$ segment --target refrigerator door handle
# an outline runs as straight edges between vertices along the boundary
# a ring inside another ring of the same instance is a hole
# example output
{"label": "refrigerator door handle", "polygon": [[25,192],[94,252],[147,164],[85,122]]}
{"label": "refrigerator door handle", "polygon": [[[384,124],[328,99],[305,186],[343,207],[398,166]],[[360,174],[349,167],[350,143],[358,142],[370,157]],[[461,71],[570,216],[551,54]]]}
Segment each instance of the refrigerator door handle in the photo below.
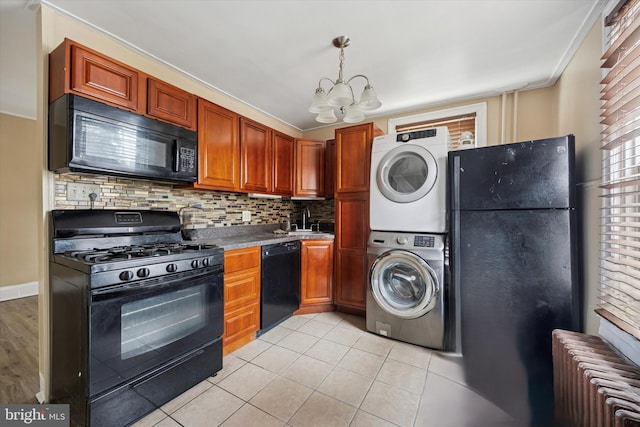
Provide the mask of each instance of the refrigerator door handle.
{"label": "refrigerator door handle", "polygon": [[453,160],[451,177],[452,181],[452,187],[453,191],[451,197],[451,209],[454,211],[458,211],[460,207],[460,156],[454,155],[452,158]]}

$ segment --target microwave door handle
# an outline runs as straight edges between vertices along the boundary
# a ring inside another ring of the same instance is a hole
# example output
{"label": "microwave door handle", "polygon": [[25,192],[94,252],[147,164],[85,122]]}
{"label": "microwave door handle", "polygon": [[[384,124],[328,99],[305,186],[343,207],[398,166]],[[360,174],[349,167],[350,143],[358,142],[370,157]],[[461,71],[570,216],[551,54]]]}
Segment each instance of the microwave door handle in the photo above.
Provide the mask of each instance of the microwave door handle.
{"label": "microwave door handle", "polygon": [[174,149],[173,162],[173,172],[179,172],[180,154],[180,149],[179,151],[180,144],[178,140],[174,140],[174,144],[173,145]]}

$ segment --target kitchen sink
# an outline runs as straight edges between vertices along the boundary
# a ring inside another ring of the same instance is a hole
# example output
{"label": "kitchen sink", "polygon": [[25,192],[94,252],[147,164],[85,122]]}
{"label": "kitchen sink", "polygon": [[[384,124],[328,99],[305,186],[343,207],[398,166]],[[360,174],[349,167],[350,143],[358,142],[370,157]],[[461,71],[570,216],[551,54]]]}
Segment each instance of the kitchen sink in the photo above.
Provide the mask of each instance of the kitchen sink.
{"label": "kitchen sink", "polygon": [[330,233],[315,231],[317,230],[305,229],[299,229],[297,230],[288,232],[288,235],[294,236],[305,235],[323,235],[330,234]]}

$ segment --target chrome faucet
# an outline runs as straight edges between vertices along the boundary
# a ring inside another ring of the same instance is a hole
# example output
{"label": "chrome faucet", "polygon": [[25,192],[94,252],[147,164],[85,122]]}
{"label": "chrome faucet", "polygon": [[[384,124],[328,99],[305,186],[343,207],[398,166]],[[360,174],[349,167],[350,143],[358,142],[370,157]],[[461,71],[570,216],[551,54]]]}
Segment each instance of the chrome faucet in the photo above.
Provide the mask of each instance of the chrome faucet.
{"label": "chrome faucet", "polygon": [[302,229],[305,230],[306,230],[306,223],[310,218],[310,213],[309,208],[303,208],[302,211]]}

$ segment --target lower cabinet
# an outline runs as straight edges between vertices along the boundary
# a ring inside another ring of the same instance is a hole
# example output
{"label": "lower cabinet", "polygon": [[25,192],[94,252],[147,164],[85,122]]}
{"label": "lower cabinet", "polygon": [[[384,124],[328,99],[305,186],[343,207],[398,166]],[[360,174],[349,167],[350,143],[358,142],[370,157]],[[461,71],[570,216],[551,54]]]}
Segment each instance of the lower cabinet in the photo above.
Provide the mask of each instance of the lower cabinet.
{"label": "lower cabinet", "polygon": [[294,314],[301,314],[331,311],[335,309],[333,302],[333,261],[334,245],[333,240],[323,239],[316,240],[301,240],[301,289],[300,308]]}
{"label": "lower cabinet", "polygon": [[224,317],[223,354],[227,354],[253,340],[260,327],[260,271],[261,251],[259,246],[225,251],[224,258]]}
{"label": "lower cabinet", "polygon": [[367,247],[369,232],[369,202],[368,193],[354,193],[350,194],[339,194],[335,200],[336,212],[336,280],[335,303],[343,312],[345,308],[362,314],[366,309],[366,291],[368,283]]}

